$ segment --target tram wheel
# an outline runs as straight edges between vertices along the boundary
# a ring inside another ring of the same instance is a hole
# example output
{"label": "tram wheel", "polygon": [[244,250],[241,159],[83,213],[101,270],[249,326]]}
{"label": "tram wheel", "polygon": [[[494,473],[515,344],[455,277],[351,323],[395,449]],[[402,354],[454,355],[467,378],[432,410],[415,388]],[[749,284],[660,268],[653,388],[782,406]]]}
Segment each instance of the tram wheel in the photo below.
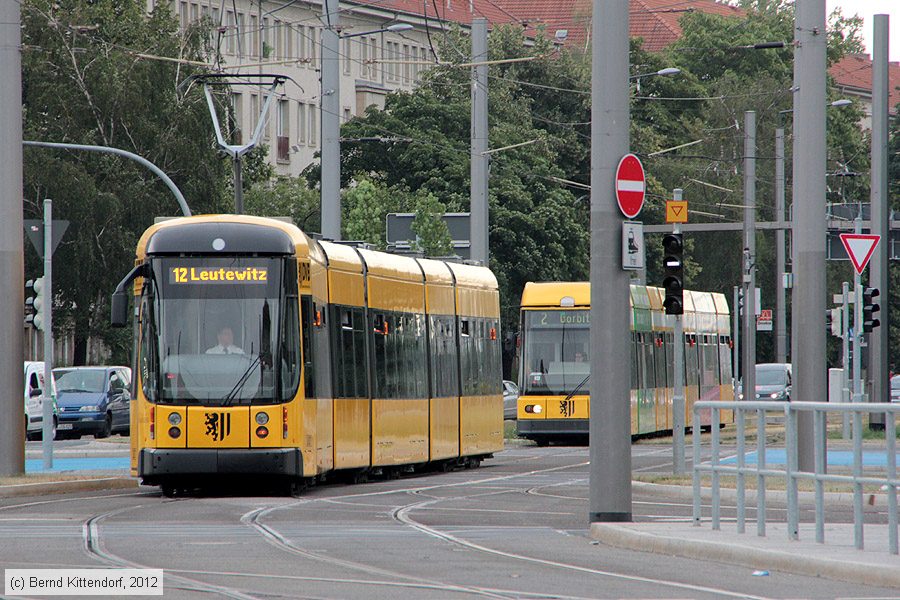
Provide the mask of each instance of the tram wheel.
{"label": "tram wheel", "polygon": [[307,487],[306,482],[302,479],[296,478],[292,478],[287,481],[285,487],[286,494],[291,497],[298,498]]}
{"label": "tram wheel", "polygon": [[178,489],[174,486],[170,484],[165,484],[161,486],[161,491],[164,496],[168,498],[175,498],[178,494]]}

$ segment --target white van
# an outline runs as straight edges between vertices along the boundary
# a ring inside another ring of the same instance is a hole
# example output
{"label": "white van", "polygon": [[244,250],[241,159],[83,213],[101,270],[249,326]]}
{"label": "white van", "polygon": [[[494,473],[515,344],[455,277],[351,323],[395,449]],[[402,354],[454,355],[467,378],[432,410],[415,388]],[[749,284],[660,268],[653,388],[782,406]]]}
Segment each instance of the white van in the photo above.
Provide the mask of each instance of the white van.
{"label": "white van", "polygon": [[[26,428],[26,440],[40,439],[42,435],[43,421],[43,395],[45,367],[43,361],[24,361],[25,388],[24,393],[24,413]],[[57,417],[56,392],[55,380],[53,380],[51,391],[53,402],[53,416],[52,433],[55,440],[58,421]]]}

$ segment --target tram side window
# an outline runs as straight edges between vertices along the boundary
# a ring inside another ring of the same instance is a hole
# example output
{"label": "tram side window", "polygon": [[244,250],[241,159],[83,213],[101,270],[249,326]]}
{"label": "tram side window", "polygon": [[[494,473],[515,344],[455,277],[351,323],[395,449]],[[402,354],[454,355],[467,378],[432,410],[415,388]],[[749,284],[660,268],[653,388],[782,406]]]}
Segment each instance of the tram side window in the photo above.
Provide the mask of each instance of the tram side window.
{"label": "tram side window", "polygon": [[155,304],[150,284],[146,284],[141,305],[140,352],[140,373],[144,396],[148,401],[155,402],[157,398],[158,371],[157,334],[153,308]]}
{"label": "tram side window", "polygon": [[443,316],[429,316],[430,322],[430,330],[431,392],[433,397],[441,398],[459,396],[459,362],[456,355],[455,328],[454,318]]}
{"label": "tram side window", "polygon": [[332,354],[334,398],[359,398],[367,396],[366,365],[364,315],[363,309],[354,307],[333,306],[331,319],[333,344]]}
{"label": "tram side window", "polygon": [[301,318],[302,324],[301,337],[304,366],[304,370],[305,398],[316,398],[315,372],[315,368],[311,336],[315,321],[315,316],[313,312],[313,306],[312,299],[309,295],[301,297]]}
{"label": "tram side window", "polygon": [[299,383],[301,366],[299,354],[300,342],[300,330],[298,298],[296,295],[288,295],[285,299],[285,305],[281,339],[281,398],[286,401],[291,400],[296,393]]}

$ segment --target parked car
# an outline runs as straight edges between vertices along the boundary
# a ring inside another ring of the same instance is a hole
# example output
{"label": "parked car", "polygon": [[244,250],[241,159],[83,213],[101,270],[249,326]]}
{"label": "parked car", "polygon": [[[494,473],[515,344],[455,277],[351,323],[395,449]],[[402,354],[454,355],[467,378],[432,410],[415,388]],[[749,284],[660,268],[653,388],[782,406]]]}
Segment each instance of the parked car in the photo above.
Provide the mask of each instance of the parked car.
{"label": "parked car", "polygon": [[[24,370],[25,385],[24,394],[24,414],[27,440],[33,440],[42,438],[43,418],[43,399],[45,366],[42,361],[24,361]],[[58,412],[56,386],[52,384],[51,391],[51,396],[53,400],[53,422],[52,427],[53,439],[55,439],[57,428],[57,418]]]}
{"label": "parked car", "polygon": [[104,438],[118,431],[127,435],[130,427],[130,395],[131,373],[129,367],[115,366],[87,366],[54,369],[54,375],[58,389],[59,418],[58,429],[60,437],[71,437],[78,438],[85,434],[93,434],[95,438]]}
{"label": "parked car", "polygon": [[515,420],[517,417],[517,402],[519,394],[518,386],[513,381],[503,380],[503,394],[504,420]]}
{"label": "parked car", "polygon": [[893,375],[890,380],[890,397],[892,403],[900,403],[900,375]]}

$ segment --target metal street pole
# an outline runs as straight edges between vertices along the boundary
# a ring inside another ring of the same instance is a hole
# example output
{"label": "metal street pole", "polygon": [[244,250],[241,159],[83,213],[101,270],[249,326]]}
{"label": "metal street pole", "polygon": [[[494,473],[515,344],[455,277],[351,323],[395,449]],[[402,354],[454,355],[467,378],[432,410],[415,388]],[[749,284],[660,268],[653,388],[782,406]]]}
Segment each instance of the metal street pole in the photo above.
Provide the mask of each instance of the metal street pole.
{"label": "metal street pole", "polygon": [[[673,343],[674,372],[673,391],[673,469],[675,474],[683,474],[685,470],[685,410],[684,385],[684,340],[682,315],[675,315]],[[673,195],[675,201],[682,201],[682,189],[675,189]],[[681,227],[679,223],[673,223],[673,233],[681,234]]]}
{"label": "metal street pole", "polygon": [[[853,369],[853,402],[862,402],[862,397],[861,355],[862,353],[861,343],[864,339],[863,324],[862,289],[860,273],[855,272],[854,277],[854,311],[853,334],[853,353],[852,357]],[[861,217],[857,216],[855,223],[855,233],[861,233]]]}
{"label": "metal street pole", "polygon": [[744,159],[743,163],[744,177],[744,256],[743,282],[745,287],[744,302],[744,328],[742,361],[743,371],[743,391],[745,399],[755,400],[756,326],[756,287],[755,282],[756,264],[756,116],[754,111],[745,111]]}
{"label": "metal street pole", "polygon": [[323,237],[334,240],[341,240],[340,156],[340,71],[339,48],[340,13],[338,0],[323,0],[323,22],[327,25],[322,29],[321,46],[321,87],[320,110],[321,134],[321,197],[322,231]]}
{"label": "metal street pole", "polygon": [[[472,67],[471,96],[471,123],[470,194],[471,210],[470,223],[471,257],[487,267],[489,258],[489,239],[488,175],[489,157],[487,153],[489,144],[488,133],[488,65],[478,64]],[[486,18],[473,18],[471,30],[472,63],[484,63],[488,58],[488,28]]]}
{"label": "metal street pole", "polygon": [[[826,287],[825,264],[826,232],[825,214],[826,146],[825,131],[826,37],[825,0],[806,0],[795,3],[794,86],[793,186],[792,270],[795,279],[792,295],[792,314],[791,357],[793,365],[793,401],[822,402],[827,399],[826,370],[826,332],[822,322],[826,307]],[[798,466],[803,472],[814,469],[813,422],[811,412],[798,415]]]}
{"label": "metal street pole", "polygon": [[592,19],[591,144],[591,318],[590,337],[591,349],[589,518],[591,522],[619,522],[632,520],[630,380],[622,375],[631,371],[629,353],[619,351],[629,338],[629,276],[621,267],[621,243],[623,216],[618,209],[615,197],[615,174],[619,161],[629,150],[629,24],[628,0],[593,0],[593,15],[604,17]]}
{"label": "metal street pole", "polygon": [[0,88],[0,151],[4,159],[0,161],[0,220],[0,308],[0,341],[2,348],[0,355],[0,419],[0,475],[7,476],[24,474],[24,432],[23,412],[24,380],[22,366],[24,307],[24,263],[22,133],[22,104],[20,2],[0,2],[0,80],[3,84]]}
{"label": "metal street pole", "polygon": [[[850,323],[849,300],[849,282],[843,282],[842,285],[842,384],[842,391],[841,402],[850,402]],[[846,413],[842,413],[842,430],[844,439],[850,439],[849,431],[850,421]]]}
{"label": "metal street pole", "polygon": [[42,390],[42,446],[43,466],[44,470],[50,470],[53,465],[53,382],[52,378],[53,356],[52,314],[53,310],[52,263],[53,244],[52,227],[52,203],[51,199],[44,199],[44,261],[43,288],[42,292],[45,304],[43,308],[43,336],[44,384]]}
{"label": "metal street pole", "polygon": [[741,377],[740,358],[740,347],[741,313],[740,300],[742,293],[742,286],[734,286],[733,314],[733,339],[732,347],[734,374],[733,381],[733,396],[734,400],[739,400],[738,389],[738,383]]}
{"label": "metal street pole", "polygon": [[[786,295],[783,276],[786,271],[786,233],[784,229],[776,229],[775,234],[776,243],[775,322],[776,362],[787,363]],[[785,220],[785,159],[784,128],[780,125],[775,131],[775,176],[776,180],[775,193],[775,221]]]}
{"label": "metal street pole", "polygon": [[[871,402],[890,402],[889,334],[890,304],[887,300],[890,296],[888,268],[890,259],[889,246],[890,224],[889,220],[888,171],[888,124],[889,94],[888,79],[888,47],[889,17],[883,14],[874,16],[873,88],[872,100],[871,189],[870,195],[871,209],[871,233],[881,236],[881,242],[876,248],[871,260],[869,275],[869,286],[879,289],[882,307],[879,316],[880,326],[873,329],[869,336],[869,353],[868,376],[871,386]],[[884,414],[872,413],[869,419],[870,429],[884,429]]]}

